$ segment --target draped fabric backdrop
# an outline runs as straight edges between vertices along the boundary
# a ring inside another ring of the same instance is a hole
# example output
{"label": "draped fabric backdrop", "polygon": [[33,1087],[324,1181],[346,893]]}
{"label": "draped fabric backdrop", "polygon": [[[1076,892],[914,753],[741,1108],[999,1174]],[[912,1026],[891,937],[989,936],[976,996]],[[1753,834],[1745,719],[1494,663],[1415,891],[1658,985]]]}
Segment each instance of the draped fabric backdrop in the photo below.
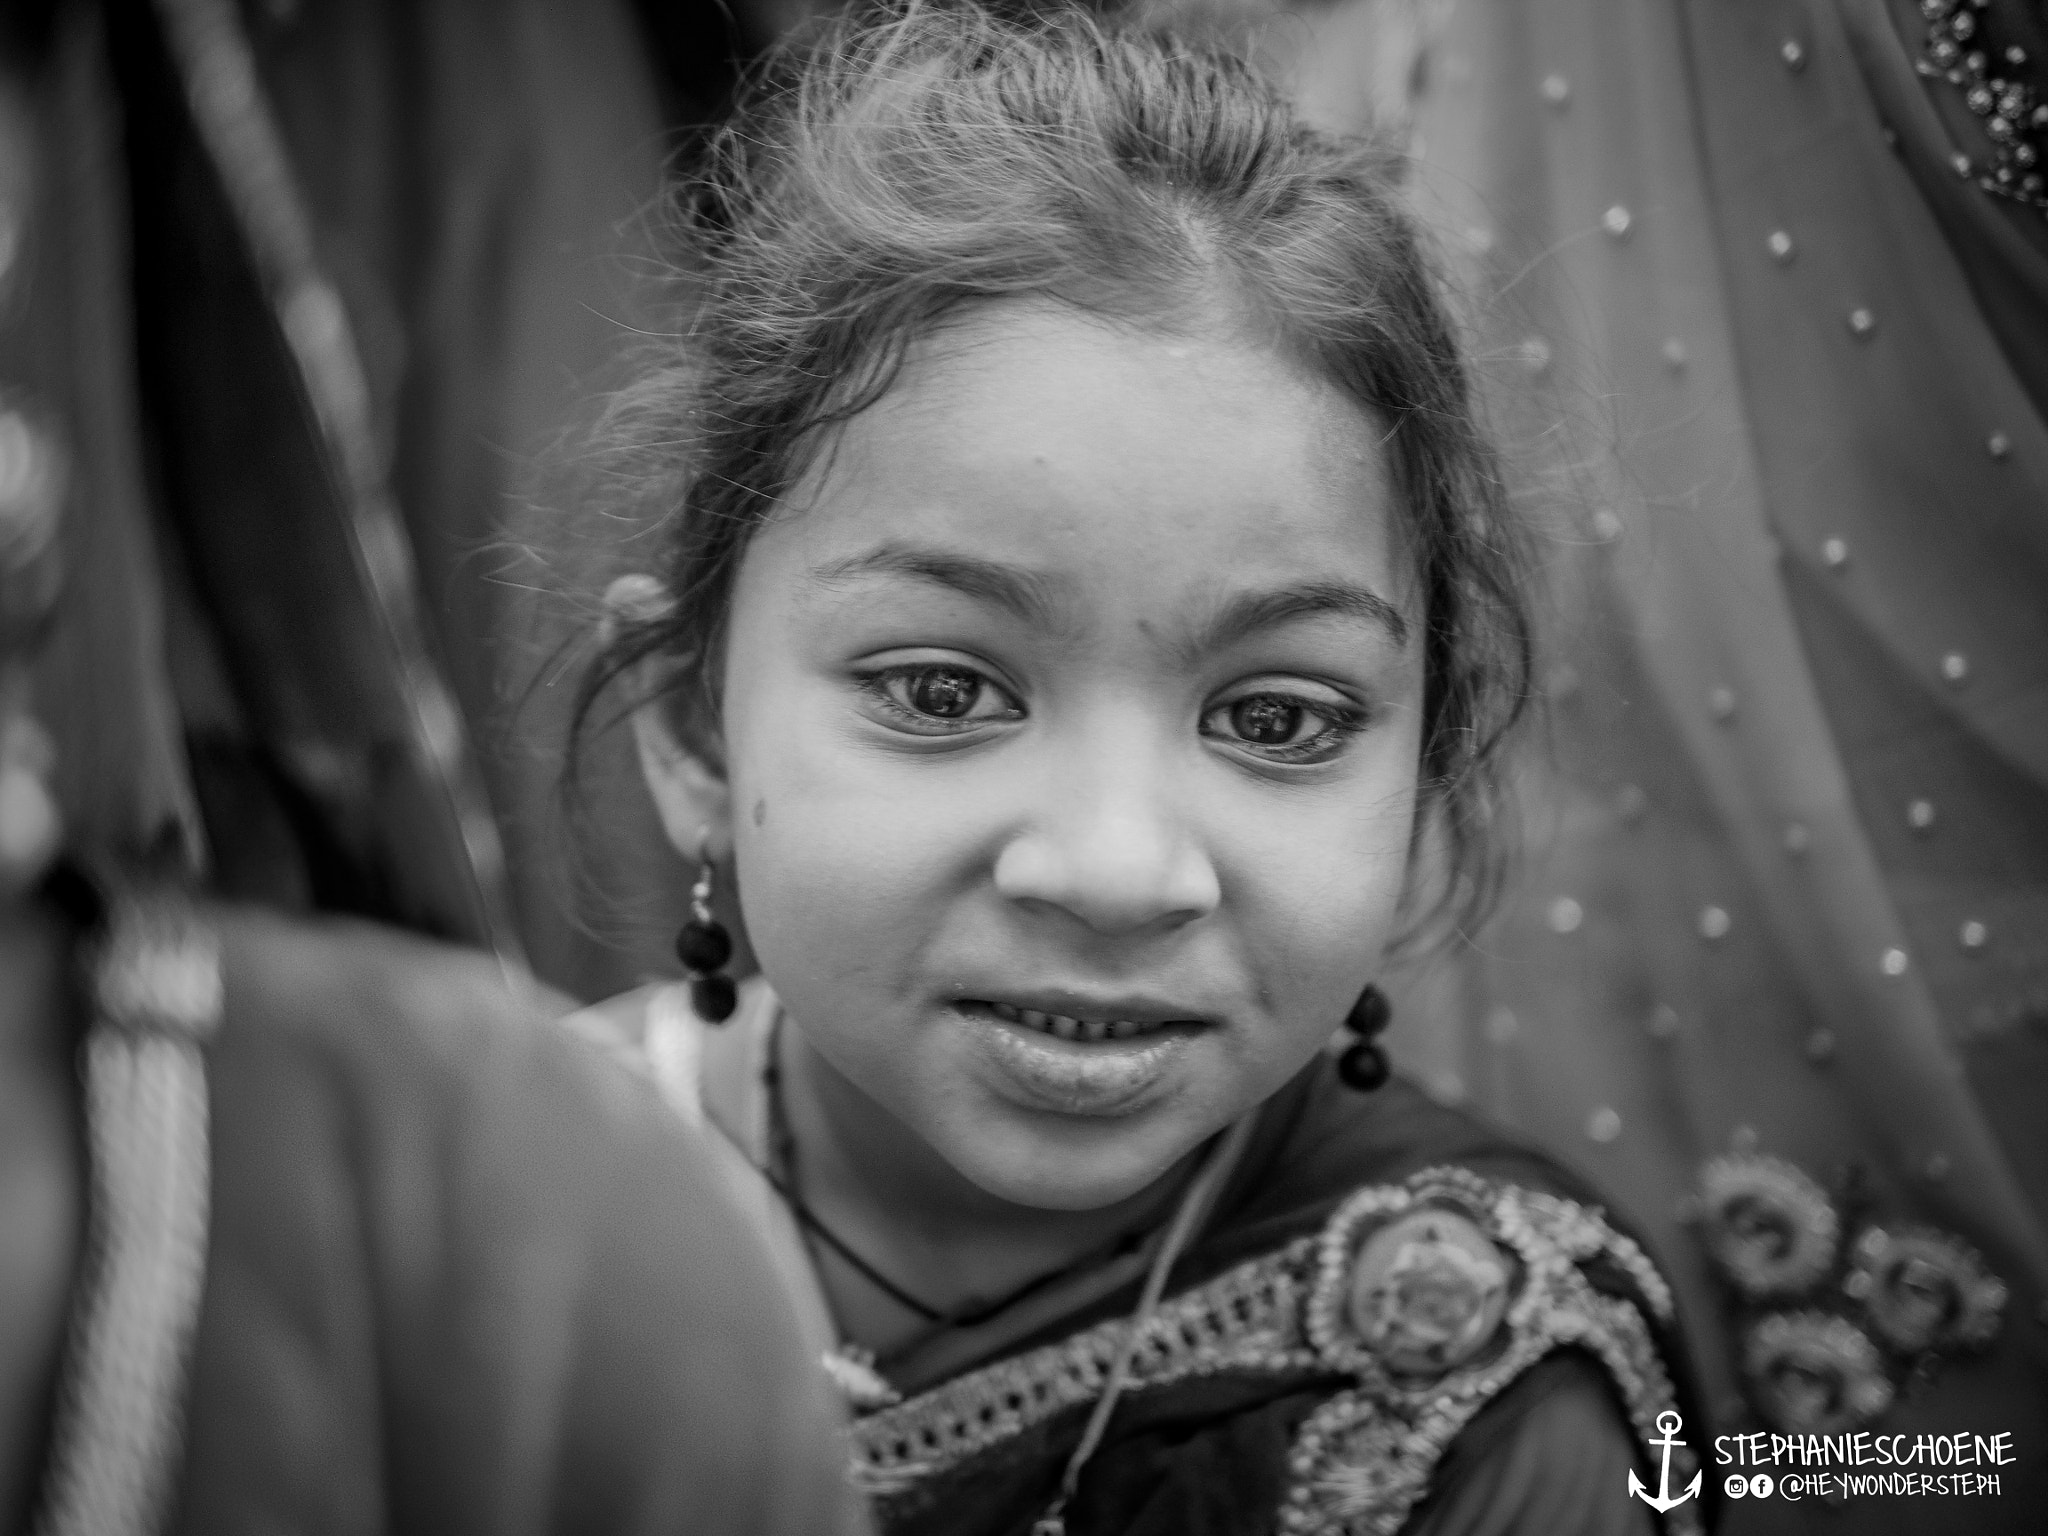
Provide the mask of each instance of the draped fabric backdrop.
{"label": "draped fabric backdrop", "polygon": [[[1957,174],[1959,153],[1984,175],[1995,146],[1955,85],[1915,73],[1929,24],[1912,0],[1466,0],[1451,5],[1366,2],[1272,29],[1309,106],[1332,119],[1410,118],[1416,195],[1462,288],[1517,489],[1541,524],[1549,603],[1541,674],[1547,721],[1521,780],[1529,855],[1502,920],[1450,968],[1417,969],[1400,1000],[1396,1058],[1446,1098],[1470,1101],[1586,1168],[1656,1235],[1690,1305],[1722,1432],[1786,1423],[1772,1380],[1828,1421],[1829,1355],[1784,1363],[1753,1332],[1764,1314],[1835,1315],[1870,1339],[1916,1285],[1944,1306],[1949,1263],[1968,1279],[1967,1244],[2009,1292],[1989,1349],[1877,1350],[1898,1398],[1869,1428],[1903,1432],[2012,1431],[2018,1454],[1995,1500],[1731,1501],[1731,1529],[2033,1529],[2048,1492],[2048,1194],[2048,394],[2048,222]],[[1808,1225],[1841,1224],[1836,1261],[1808,1285],[1745,1306],[1708,1256],[1716,1205],[1699,1194],[1707,1162],[1734,1154],[1772,1181],[1791,1163],[1826,1197]],[[1855,1260],[1924,1229],[1935,1268],[1884,1270],[1860,1302]],[[1978,15],[2000,49],[2032,42],[2038,6],[1994,6]]]}

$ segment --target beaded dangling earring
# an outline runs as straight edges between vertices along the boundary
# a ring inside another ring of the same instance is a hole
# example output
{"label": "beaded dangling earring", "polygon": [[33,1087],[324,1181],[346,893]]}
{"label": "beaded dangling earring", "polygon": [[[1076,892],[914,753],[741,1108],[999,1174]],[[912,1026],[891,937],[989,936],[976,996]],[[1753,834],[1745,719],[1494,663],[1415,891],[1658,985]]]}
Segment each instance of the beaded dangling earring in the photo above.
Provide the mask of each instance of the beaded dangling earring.
{"label": "beaded dangling earring", "polygon": [[708,829],[700,841],[699,874],[690,894],[691,918],[681,927],[674,945],[678,958],[689,973],[691,1002],[696,1013],[708,1023],[722,1023],[733,1014],[737,1001],[736,984],[723,970],[733,952],[732,937],[711,911],[713,868],[708,850]]}
{"label": "beaded dangling earring", "polygon": [[1337,1068],[1340,1078],[1350,1087],[1361,1092],[1370,1092],[1384,1085],[1392,1072],[1385,1050],[1376,1041],[1391,1022],[1392,1010],[1387,997],[1376,985],[1368,984],[1344,1019],[1344,1027],[1359,1038],[1340,1054]]}

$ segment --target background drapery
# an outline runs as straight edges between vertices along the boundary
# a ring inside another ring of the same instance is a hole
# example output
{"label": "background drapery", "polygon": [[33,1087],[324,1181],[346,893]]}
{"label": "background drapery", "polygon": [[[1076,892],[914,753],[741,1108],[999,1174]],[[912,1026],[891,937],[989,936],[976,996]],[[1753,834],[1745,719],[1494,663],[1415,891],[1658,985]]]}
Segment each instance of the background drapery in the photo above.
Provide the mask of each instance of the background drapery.
{"label": "background drapery", "polygon": [[[1521,777],[1528,855],[1503,919],[1447,970],[1417,971],[1404,996],[1395,1054],[1446,1097],[1473,1102],[1584,1166],[1655,1234],[1680,1276],[1727,1427],[1744,1427],[1735,1315],[1704,1261],[1692,1195],[1701,1163],[1729,1150],[1780,1156],[1813,1174],[1857,1223],[1927,1224],[1968,1240],[2012,1289],[1994,1347],[1912,1377],[1884,1428],[2015,1430],[2022,1456],[1995,1508],[1899,1501],[1857,1508],[1854,1529],[1982,1529],[2033,1517],[2048,1468],[2048,1347],[2043,1314],[2048,1026],[2048,441],[2037,377],[2048,329],[2048,225],[1956,175],[1955,154],[1988,154],[1973,118],[1913,69],[1926,24],[1917,5],[1862,0],[1464,0],[1452,6],[1382,5],[1419,37],[1409,89],[1416,193],[1463,293],[1517,492],[1540,523],[1548,587],[1542,738]],[[1328,115],[1402,115],[1331,87],[1339,68],[1300,48],[1303,94]],[[1846,1518],[1773,1500],[1730,1508],[1735,1530]]]}

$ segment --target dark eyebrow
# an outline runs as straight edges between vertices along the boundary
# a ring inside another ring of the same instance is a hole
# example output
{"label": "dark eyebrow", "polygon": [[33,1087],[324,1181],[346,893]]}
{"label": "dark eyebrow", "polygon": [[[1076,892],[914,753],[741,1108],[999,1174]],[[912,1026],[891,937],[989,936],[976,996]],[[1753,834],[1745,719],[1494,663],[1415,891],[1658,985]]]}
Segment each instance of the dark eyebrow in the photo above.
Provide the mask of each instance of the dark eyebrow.
{"label": "dark eyebrow", "polygon": [[1049,628],[1055,626],[1061,607],[1052,582],[1038,573],[942,548],[888,543],[867,552],[818,567],[809,574],[813,580],[828,586],[868,574],[903,576],[928,582],[1001,607],[1025,623]]}
{"label": "dark eyebrow", "polygon": [[1261,630],[1302,619],[1328,615],[1359,619],[1383,629],[1398,649],[1407,647],[1410,627],[1399,609],[1371,589],[1340,582],[1313,582],[1269,591],[1242,594],[1231,599],[1199,629],[1191,649],[1196,654],[1221,649]]}

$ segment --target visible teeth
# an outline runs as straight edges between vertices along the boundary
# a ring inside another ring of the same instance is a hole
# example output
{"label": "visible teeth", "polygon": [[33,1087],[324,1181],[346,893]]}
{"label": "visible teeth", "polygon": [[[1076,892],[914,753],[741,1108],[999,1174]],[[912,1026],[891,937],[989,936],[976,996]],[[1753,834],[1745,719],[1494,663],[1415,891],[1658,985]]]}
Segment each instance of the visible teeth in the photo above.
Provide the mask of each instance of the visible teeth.
{"label": "visible teeth", "polygon": [[995,1017],[1064,1039],[1087,1043],[1128,1039],[1147,1033],[1151,1026],[1131,1020],[1083,1019],[1046,1013],[1003,1002],[992,1001],[986,1005]]}

